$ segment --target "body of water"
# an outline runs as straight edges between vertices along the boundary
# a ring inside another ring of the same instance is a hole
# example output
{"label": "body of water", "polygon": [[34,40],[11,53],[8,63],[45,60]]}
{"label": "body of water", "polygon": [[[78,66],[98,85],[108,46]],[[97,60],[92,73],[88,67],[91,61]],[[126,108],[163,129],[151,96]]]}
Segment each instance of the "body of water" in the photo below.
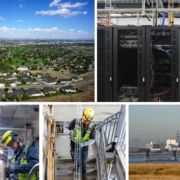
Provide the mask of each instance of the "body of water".
{"label": "body of water", "polygon": [[[149,163],[154,163],[158,164],[158,163],[162,164],[169,163],[180,163],[180,155],[178,155],[176,156],[177,160],[178,161],[165,161],[165,159],[168,160],[166,159],[171,159],[173,155],[156,154],[151,155],[150,153],[150,157],[149,155],[150,159],[155,159],[155,161],[153,161],[145,162],[146,155],[144,154],[142,155],[129,155],[129,164],[133,164],[144,163],[148,164]],[[156,161],[156,159],[164,159],[161,161]]]}

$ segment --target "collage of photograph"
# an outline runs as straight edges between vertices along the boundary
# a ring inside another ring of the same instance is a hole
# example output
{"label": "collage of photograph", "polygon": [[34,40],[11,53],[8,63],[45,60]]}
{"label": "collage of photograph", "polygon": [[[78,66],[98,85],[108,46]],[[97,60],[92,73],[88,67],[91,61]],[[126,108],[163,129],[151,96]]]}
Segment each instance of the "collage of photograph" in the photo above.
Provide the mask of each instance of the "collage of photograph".
{"label": "collage of photograph", "polygon": [[180,45],[180,0],[46,0],[1,0],[0,5],[0,180],[180,180]]}

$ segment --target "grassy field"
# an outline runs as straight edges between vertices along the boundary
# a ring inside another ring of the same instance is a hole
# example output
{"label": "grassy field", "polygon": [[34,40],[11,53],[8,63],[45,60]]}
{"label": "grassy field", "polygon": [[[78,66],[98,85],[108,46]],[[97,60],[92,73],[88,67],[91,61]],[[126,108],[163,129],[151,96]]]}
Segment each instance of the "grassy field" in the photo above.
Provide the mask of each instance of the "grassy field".
{"label": "grassy field", "polygon": [[180,164],[176,164],[178,163],[174,164],[130,164],[129,167],[129,180],[180,180]]}

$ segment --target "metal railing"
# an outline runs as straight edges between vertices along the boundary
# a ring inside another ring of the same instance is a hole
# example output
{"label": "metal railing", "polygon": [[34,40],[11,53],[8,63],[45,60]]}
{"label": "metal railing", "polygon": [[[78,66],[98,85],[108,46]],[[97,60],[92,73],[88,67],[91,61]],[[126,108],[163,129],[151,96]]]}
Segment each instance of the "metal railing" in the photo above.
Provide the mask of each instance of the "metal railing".
{"label": "metal railing", "polygon": [[[106,180],[108,179],[107,168],[106,152],[106,148],[114,143],[116,143],[116,147],[120,147],[121,149],[121,157],[122,155],[125,159],[126,153],[125,154],[126,146],[126,120],[125,122],[126,107],[127,106],[123,105],[121,106],[121,110],[117,113],[105,119],[102,123],[97,126],[96,127],[96,142],[98,154],[97,155],[97,161],[98,175],[98,179],[101,180]],[[119,177],[123,177],[122,172],[121,170],[117,176]],[[118,153],[114,152],[114,157],[117,156]],[[125,165],[123,165],[123,166],[125,170]]]}

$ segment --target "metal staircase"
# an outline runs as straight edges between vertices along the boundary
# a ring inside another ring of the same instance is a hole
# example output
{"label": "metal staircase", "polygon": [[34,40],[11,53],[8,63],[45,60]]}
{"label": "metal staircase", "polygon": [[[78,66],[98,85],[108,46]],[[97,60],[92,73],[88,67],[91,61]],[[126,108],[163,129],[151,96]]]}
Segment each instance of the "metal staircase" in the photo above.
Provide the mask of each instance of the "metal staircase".
{"label": "metal staircase", "polygon": [[[56,178],[54,179],[59,180],[74,180],[74,171],[73,173],[74,164],[73,164],[71,159],[67,158],[64,158],[58,157],[55,163],[56,164],[55,173]],[[96,159],[94,158],[90,158],[89,160],[88,158],[87,167],[87,174],[88,180],[97,180],[97,176]]]}

